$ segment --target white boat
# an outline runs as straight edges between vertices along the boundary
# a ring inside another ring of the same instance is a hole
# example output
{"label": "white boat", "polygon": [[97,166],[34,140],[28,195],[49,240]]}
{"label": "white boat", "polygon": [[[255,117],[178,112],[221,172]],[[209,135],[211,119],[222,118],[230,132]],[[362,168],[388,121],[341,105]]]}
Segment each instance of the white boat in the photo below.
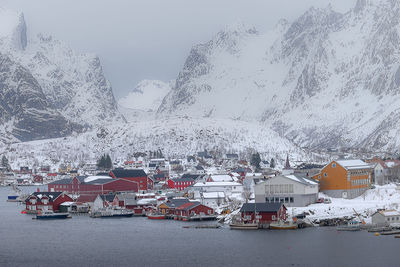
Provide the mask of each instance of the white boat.
{"label": "white boat", "polygon": [[277,221],[279,222],[274,222],[270,223],[270,229],[277,230],[282,230],[297,229],[298,227],[297,223],[292,221]]}
{"label": "white boat", "polygon": [[106,208],[101,208],[103,209],[99,209],[90,213],[90,217],[95,218],[102,218],[121,217],[132,217],[134,213],[133,212],[132,210],[126,209]]}
{"label": "white boat", "polygon": [[354,220],[350,221],[348,221],[347,225],[341,225],[337,226],[337,230],[340,231],[357,231],[361,230],[361,222]]}
{"label": "white boat", "polygon": [[230,228],[230,229],[239,230],[257,230],[258,228],[258,223],[256,223],[252,221],[245,221],[240,217],[242,216],[235,215],[237,216],[233,217],[231,223],[229,224]]}

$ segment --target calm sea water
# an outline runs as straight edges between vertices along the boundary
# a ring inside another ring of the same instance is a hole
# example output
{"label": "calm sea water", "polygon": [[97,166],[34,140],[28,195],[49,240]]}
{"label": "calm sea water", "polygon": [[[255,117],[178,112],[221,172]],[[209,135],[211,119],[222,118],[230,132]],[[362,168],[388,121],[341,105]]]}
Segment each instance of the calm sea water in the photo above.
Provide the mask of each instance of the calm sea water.
{"label": "calm sea water", "polygon": [[[6,202],[9,188],[0,187],[0,266],[400,266],[400,239],[396,239],[391,236],[375,236],[364,231],[356,232],[338,232],[333,228],[311,228],[294,231],[272,231],[268,230],[248,231],[231,230],[227,228],[213,229],[187,229],[182,226],[195,224],[168,220],[154,221],[143,218],[96,219],[85,216],[76,216],[68,220],[40,221],[32,220],[32,216],[19,213],[25,207],[19,204]],[[23,188],[28,191],[34,191],[34,188]]]}

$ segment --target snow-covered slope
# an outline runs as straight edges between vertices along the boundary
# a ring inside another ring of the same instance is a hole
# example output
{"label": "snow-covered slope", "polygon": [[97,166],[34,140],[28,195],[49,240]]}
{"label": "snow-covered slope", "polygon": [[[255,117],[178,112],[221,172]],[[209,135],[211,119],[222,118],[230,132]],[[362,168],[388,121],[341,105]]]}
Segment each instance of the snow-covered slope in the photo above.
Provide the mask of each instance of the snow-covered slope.
{"label": "snow-covered slope", "polygon": [[[23,14],[0,8],[0,53],[2,57],[2,61],[8,63],[2,66],[0,90],[0,97],[6,101],[0,101],[0,110],[7,110],[7,113],[1,115],[0,131],[9,135],[12,142],[12,135],[20,140],[28,140],[68,135],[73,131],[100,125],[108,121],[123,122],[124,118],[118,111],[110,83],[105,79],[99,59],[96,55],[78,53],[74,51],[65,44],[52,38],[41,35],[28,39],[26,27]],[[29,96],[35,90],[35,98],[34,102]],[[26,115],[24,120],[21,120],[21,110]],[[39,121],[44,122],[46,126],[37,124]],[[18,98],[18,103],[10,101]],[[26,94],[27,98],[19,97]]]}
{"label": "snow-covered slope", "polygon": [[153,80],[143,80],[126,96],[120,99],[118,102],[120,106],[136,110],[153,111],[157,110],[161,103],[163,99],[167,94],[170,90],[170,86],[166,83],[161,81]]}
{"label": "snow-covered slope", "polygon": [[197,114],[201,117],[226,118],[259,121],[294,141],[301,146],[316,147],[354,146],[380,149],[397,150],[400,146],[400,67],[400,2],[391,0],[379,1],[359,0],[354,8],[345,14],[336,13],[330,6],[323,9],[312,8],[292,23],[281,20],[271,32],[260,33],[254,28],[241,25],[229,27],[220,32],[209,42],[193,47],[171,91],[164,99],[158,111],[159,115],[190,115]]}
{"label": "snow-covered slope", "polygon": [[164,120],[151,120],[125,124],[88,132],[81,134],[75,134],[69,137],[11,144],[2,152],[0,146],[0,154],[4,152],[12,160],[16,158],[21,159],[25,158],[27,166],[35,160],[57,162],[61,160],[75,163],[96,161],[101,153],[109,153],[113,159],[127,159],[137,152],[157,151],[161,149],[165,157],[178,158],[193,154],[205,150],[218,152],[221,157],[223,153],[234,152],[248,156],[257,149],[265,159],[276,158],[279,164],[279,158],[283,163],[288,152],[292,159],[312,160],[310,155],[273,131],[266,129],[257,123],[256,124],[224,119],[200,119],[185,117],[172,117]]}

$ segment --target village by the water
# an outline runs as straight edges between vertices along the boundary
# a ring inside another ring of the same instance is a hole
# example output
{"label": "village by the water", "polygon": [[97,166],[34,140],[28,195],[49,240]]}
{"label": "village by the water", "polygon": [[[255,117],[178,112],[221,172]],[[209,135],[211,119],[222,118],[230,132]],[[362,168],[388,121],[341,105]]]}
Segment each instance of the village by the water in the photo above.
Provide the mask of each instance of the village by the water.
{"label": "village by the water", "polygon": [[[206,150],[185,158],[177,159],[163,158],[161,153],[142,154],[128,159],[112,160],[108,154],[99,155],[97,162],[86,163],[76,167],[64,162],[55,167],[43,165],[10,167],[15,165],[3,155],[1,163],[0,174],[0,185],[9,187],[9,196],[4,201],[14,202],[20,208],[16,216],[31,216],[33,220],[74,220],[74,216],[87,216],[94,220],[128,217],[132,220],[139,216],[146,217],[150,220],[174,220],[182,224],[182,228],[229,228],[233,230],[277,230],[300,231],[306,227],[336,227],[337,231],[361,231],[378,236],[393,236],[400,239],[400,187],[397,183],[400,176],[400,159],[383,157],[358,158],[340,155],[322,164],[290,161],[290,154],[281,155],[281,162],[274,158],[262,159],[259,153],[254,153],[248,158],[243,158],[234,153],[223,155],[217,158]],[[29,185],[31,193],[21,189]]]}

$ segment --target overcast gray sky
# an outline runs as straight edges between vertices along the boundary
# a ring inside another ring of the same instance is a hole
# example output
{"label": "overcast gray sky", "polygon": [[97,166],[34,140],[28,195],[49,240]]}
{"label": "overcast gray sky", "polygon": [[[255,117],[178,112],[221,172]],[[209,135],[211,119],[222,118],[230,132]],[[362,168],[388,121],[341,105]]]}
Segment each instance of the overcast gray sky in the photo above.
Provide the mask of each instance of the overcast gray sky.
{"label": "overcast gray sky", "polygon": [[333,9],[340,12],[345,12],[355,5],[356,0],[256,0],[204,0],[200,1],[182,0],[144,0],[140,1],[132,0],[0,0],[0,6],[24,12],[29,35],[40,33],[50,34],[67,43],[76,50],[84,52],[94,52],[100,56],[106,76],[111,81],[116,98],[126,95],[141,79],[156,79],[167,81],[175,78],[182,67],[191,47],[198,43],[207,41],[216,33],[226,25],[239,21],[255,26],[261,32],[273,27],[280,18],[285,18],[291,21],[303,13],[312,6],[319,7],[325,7],[331,2]]}

